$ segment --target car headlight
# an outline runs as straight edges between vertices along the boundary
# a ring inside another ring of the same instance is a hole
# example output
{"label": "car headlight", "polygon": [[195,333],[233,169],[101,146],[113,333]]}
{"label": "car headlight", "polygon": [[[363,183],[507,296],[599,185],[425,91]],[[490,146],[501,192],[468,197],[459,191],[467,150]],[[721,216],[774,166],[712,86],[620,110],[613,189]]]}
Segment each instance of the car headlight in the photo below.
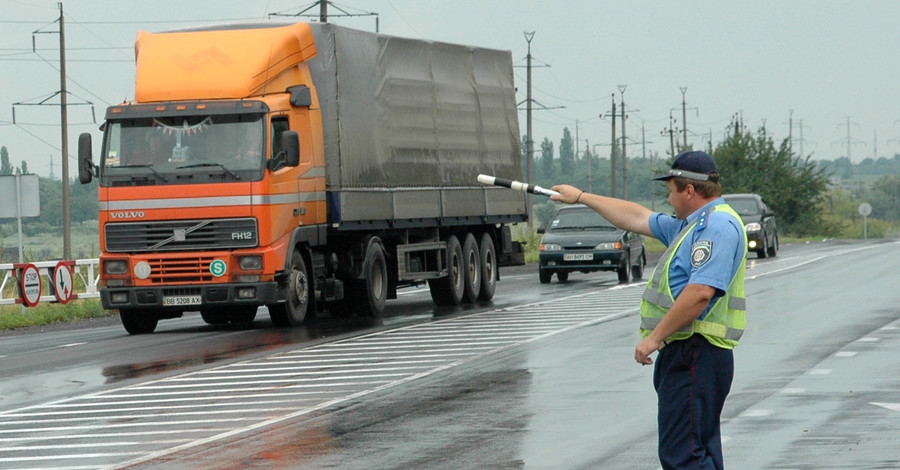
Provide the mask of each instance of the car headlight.
{"label": "car headlight", "polygon": [[745,225],[745,230],[749,232],[754,231],[760,231],[761,229],[761,224],[759,223],[749,223]]}
{"label": "car headlight", "polygon": [[540,246],[540,251],[544,252],[545,251],[562,251],[562,247],[558,244],[551,243],[543,244],[543,242]]}
{"label": "car headlight", "polygon": [[125,274],[127,271],[127,262],[124,260],[108,260],[104,262],[105,269],[106,274]]}
{"label": "car headlight", "polygon": [[619,250],[623,247],[621,242],[605,242],[597,244],[595,247],[596,250]]}

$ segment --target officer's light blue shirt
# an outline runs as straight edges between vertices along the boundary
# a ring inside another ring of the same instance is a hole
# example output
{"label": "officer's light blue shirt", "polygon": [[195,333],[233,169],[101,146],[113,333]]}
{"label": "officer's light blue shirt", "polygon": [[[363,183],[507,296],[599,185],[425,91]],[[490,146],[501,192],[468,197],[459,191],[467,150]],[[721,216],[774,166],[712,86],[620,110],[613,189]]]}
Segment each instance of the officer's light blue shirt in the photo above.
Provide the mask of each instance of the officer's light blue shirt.
{"label": "officer's light blue shirt", "polygon": [[[669,268],[669,283],[673,298],[677,298],[687,284],[698,284],[710,286],[716,289],[715,297],[723,296],[741,263],[744,255],[744,243],[743,226],[731,215],[721,211],[711,211],[712,207],[724,203],[723,198],[717,198],[690,215],[685,221],[667,214],[659,213],[652,214],[649,220],[650,228],[654,236],[668,247],[685,226],[703,217],[705,222],[701,221],[678,248]],[[711,303],[699,318],[704,318],[713,304]]]}

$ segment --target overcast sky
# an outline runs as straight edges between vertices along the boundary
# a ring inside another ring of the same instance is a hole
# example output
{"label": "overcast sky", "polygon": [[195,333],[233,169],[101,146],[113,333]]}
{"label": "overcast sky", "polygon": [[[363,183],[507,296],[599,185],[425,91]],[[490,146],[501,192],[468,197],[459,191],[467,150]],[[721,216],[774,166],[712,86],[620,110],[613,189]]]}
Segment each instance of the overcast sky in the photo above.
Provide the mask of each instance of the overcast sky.
{"label": "overcast sky", "polygon": [[[778,141],[788,137],[792,120],[795,150],[802,150],[820,160],[848,156],[848,129],[850,158],[856,163],[873,155],[891,157],[900,151],[900,62],[896,48],[900,45],[900,2],[894,0],[683,1],[393,0],[339,0],[328,12],[338,16],[338,7],[355,14],[377,13],[380,33],[511,50],[519,101],[525,101],[527,43],[523,32],[534,31],[531,50],[534,60],[533,83],[535,142],[549,138],[557,149],[565,127],[578,136],[581,152],[588,141],[600,154],[609,155],[610,120],[599,116],[610,112],[612,93],[620,100],[619,85],[627,85],[624,96],[628,111],[629,156],[641,155],[644,140],[647,152],[666,153],[670,140],[660,132],[669,127],[670,112],[677,120],[675,127],[681,129],[682,88],[686,89],[688,142],[699,148],[719,142],[733,115],[742,114],[745,125],[754,130],[762,126]],[[157,31],[203,24],[254,21],[308,21],[302,17],[271,17],[269,13],[296,13],[314,4],[311,0],[178,0],[127,1],[119,0],[69,0],[64,2],[68,86],[70,175],[74,177],[78,133],[90,131],[99,136],[88,101],[99,124],[106,106],[134,98],[133,43],[138,30]],[[0,145],[6,146],[14,166],[25,159],[30,170],[47,177],[53,159],[55,176],[60,177],[59,106],[30,106],[39,103],[58,104],[59,70],[58,1],[39,0],[0,0]],[[375,16],[331,17],[334,23],[371,31],[376,29]],[[520,112],[520,131],[525,132],[525,112]]]}

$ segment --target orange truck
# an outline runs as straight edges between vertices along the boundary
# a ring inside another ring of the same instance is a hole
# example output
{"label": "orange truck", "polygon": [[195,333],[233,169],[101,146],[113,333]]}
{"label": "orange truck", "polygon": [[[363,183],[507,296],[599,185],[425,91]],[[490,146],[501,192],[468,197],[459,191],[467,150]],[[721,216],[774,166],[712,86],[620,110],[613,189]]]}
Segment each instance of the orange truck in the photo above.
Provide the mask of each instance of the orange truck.
{"label": "orange truck", "polygon": [[153,333],[161,319],[181,317],[184,312],[199,311],[207,324],[251,323],[264,305],[276,326],[296,326],[326,310],[333,316],[380,316],[399,288],[427,283],[436,305],[449,306],[493,298],[501,265],[523,263],[522,247],[511,240],[509,225],[527,220],[524,193],[476,184],[479,173],[514,179],[523,175],[511,56],[505,51],[388,36],[320,23],[215,26],[157,33],[139,32],[136,42],[135,100],[112,106],[106,112],[99,158],[95,161],[90,133],[79,136],[79,178],[83,185],[98,180],[101,257],[100,289],[103,308],[118,310],[124,327],[130,334]]}

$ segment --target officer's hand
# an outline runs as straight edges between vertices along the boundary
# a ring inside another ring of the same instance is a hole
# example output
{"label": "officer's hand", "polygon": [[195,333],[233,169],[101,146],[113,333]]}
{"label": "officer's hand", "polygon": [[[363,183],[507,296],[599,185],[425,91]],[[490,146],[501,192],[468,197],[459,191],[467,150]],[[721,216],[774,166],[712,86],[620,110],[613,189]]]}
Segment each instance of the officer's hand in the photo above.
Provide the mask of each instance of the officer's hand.
{"label": "officer's hand", "polygon": [[649,365],[653,364],[653,360],[648,356],[651,354],[659,350],[661,343],[658,341],[654,340],[650,337],[646,337],[635,347],[635,361],[643,365]]}
{"label": "officer's hand", "polygon": [[570,185],[564,184],[553,186],[551,189],[560,193],[559,195],[551,196],[551,200],[572,204],[578,199],[578,197],[583,191]]}

